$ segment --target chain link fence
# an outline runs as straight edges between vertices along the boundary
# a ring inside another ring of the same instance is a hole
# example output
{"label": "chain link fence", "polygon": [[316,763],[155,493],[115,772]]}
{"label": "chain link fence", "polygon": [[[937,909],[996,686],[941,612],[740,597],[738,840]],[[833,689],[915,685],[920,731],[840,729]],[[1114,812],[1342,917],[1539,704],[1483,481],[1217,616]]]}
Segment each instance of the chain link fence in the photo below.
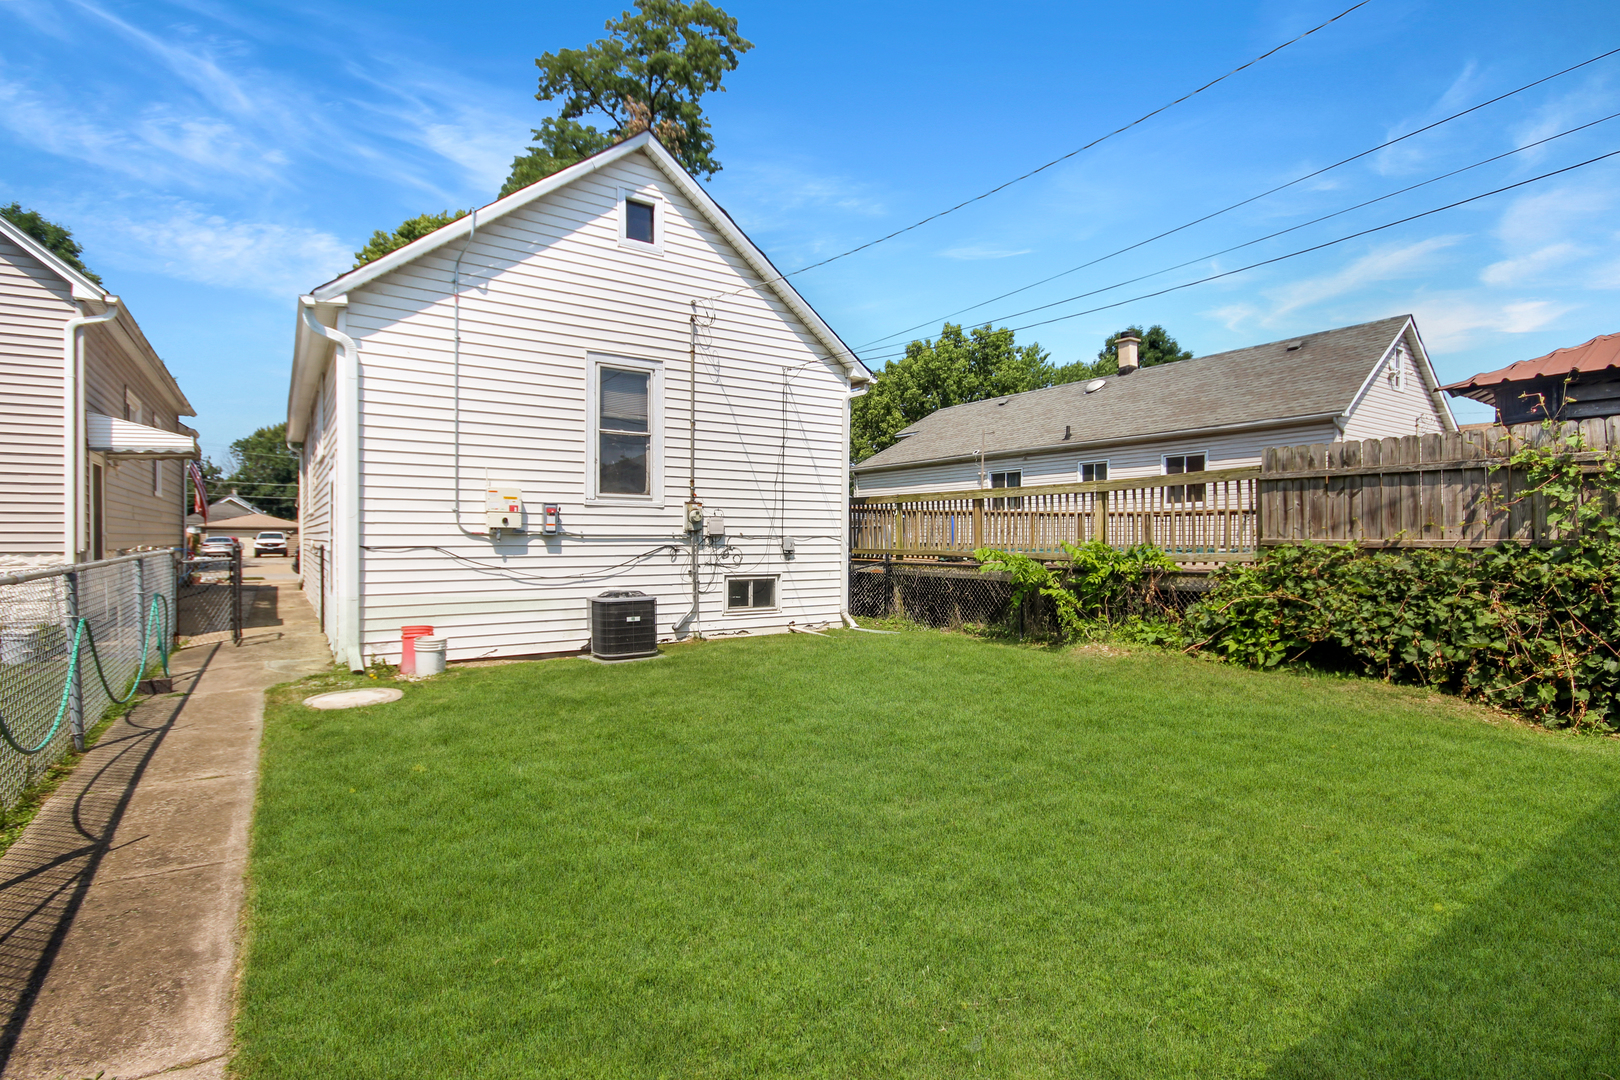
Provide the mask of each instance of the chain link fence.
{"label": "chain link fence", "polygon": [[181,561],[177,598],[177,634],[182,645],[194,645],[223,640],[227,637],[236,644],[241,644],[243,625],[243,602],[242,554],[239,549],[226,556],[187,556]]}
{"label": "chain link fence", "polygon": [[[898,618],[934,628],[959,629],[965,626],[1004,627],[1021,635],[1042,636],[1055,631],[1055,616],[1050,601],[1036,597],[1019,606],[1013,604],[1011,583],[1005,574],[982,574],[973,562],[946,563],[852,562],[850,570],[850,614],[864,619]],[[1209,590],[1209,578],[1199,574],[1171,574],[1150,582],[1126,598],[1121,616],[1179,617]]]}
{"label": "chain link fence", "polygon": [[174,553],[159,550],[98,562],[0,575],[0,763],[0,808],[12,807],[21,793],[82,739],[85,730],[95,725],[117,697],[125,697],[148,666],[166,656],[175,632],[177,578]]}

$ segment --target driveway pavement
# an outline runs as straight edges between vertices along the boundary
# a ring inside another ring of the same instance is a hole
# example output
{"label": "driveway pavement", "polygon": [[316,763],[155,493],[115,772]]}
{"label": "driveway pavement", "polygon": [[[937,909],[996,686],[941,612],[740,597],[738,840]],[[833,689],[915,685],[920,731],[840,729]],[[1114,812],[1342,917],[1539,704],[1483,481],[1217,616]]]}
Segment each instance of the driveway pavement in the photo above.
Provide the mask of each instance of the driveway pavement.
{"label": "driveway pavement", "polygon": [[0,862],[0,1076],[29,1080],[104,1076],[129,1080],[161,1073],[182,1080],[223,1077],[231,1044],[231,1014],[265,688],[328,667],[331,653],[285,559],[249,560],[244,568],[246,613],[243,643],[213,642],[184,649],[172,659],[175,694],[146,700],[108,730]]}

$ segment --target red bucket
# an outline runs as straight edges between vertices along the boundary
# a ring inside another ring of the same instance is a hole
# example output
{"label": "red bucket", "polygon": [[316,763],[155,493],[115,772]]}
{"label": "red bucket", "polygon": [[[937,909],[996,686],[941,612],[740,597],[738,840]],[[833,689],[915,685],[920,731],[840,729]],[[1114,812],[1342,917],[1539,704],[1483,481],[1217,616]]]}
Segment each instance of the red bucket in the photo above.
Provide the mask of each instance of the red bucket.
{"label": "red bucket", "polygon": [[402,674],[412,675],[416,674],[416,661],[415,642],[416,638],[431,636],[434,632],[434,627],[427,625],[402,626],[402,650],[400,668]]}

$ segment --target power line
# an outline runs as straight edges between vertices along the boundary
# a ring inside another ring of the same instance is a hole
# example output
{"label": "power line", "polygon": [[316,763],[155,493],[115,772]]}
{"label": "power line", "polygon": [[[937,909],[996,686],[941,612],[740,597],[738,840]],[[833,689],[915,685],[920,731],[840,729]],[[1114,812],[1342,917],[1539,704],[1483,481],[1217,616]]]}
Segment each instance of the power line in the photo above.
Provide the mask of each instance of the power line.
{"label": "power line", "polygon": [[[1087,315],[1188,288],[1280,262],[1413,221],[1566,173],[1620,155],[1619,149],[1591,159],[1467,198],[1282,255],[1126,299],[1085,310],[1013,327],[1015,332]],[[1081,294],[1058,303],[1068,302],[1091,294]],[[886,355],[892,357],[903,356],[903,351]]]}
{"label": "power line", "polygon": [[[964,208],[1013,186],[1133,128],[1211,88],[1259,62],[1338,21],[1372,0],[1359,1],[1323,22],[1257,56],[1174,100],[1077,148],[997,186],[888,234],[798,269],[760,283],[766,285],[821,267],[895,238]],[[732,295],[760,286],[752,285],[732,293],[721,293],[716,297]]]}
{"label": "power line", "polygon": [[975,303],[938,317],[872,340],[856,348],[867,348],[995,302],[1039,286],[1165,238],[1360,159],[1545,83],[1619,53],[1618,47],[1502,94],[1304,175],[1155,235],[987,300]]}
{"label": "power line", "polygon": [[1139,282],[1166,273],[1218,257],[1354,211],[1503,159],[1597,125],[1620,116],[1618,112],[1477,162],[1362,202],[1224,249],[1064,299],[995,317],[992,322],[1012,319]]}

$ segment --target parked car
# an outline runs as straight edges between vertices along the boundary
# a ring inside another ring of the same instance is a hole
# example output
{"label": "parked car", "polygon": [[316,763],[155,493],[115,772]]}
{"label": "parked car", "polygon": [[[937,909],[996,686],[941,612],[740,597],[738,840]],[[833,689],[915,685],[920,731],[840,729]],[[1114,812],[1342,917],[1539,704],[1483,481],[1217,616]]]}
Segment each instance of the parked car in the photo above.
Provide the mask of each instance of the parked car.
{"label": "parked car", "polygon": [[270,555],[286,556],[288,552],[286,534],[280,531],[260,531],[252,542],[252,552],[253,556]]}
{"label": "parked car", "polygon": [[227,535],[214,535],[205,537],[199,549],[199,555],[217,557],[230,557],[236,554],[240,549],[239,543],[234,537]]}

